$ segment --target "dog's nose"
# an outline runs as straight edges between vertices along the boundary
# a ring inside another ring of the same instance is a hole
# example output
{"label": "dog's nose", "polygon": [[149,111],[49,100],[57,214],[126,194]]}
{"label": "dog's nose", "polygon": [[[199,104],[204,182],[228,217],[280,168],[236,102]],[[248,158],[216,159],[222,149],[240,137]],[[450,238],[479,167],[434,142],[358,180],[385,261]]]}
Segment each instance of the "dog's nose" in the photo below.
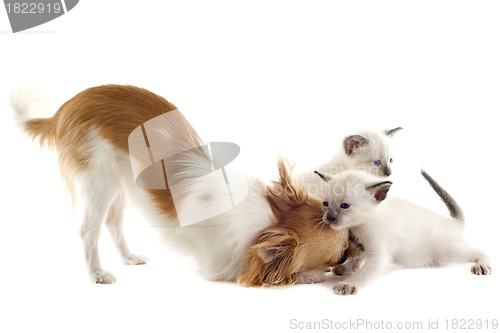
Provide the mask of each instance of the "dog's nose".
{"label": "dog's nose", "polygon": [[391,169],[387,167],[383,169],[385,170],[383,171],[386,176],[390,176],[392,173]]}
{"label": "dog's nose", "polygon": [[331,222],[335,222],[336,221],[336,217],[328,215],[327,218],[328,221]]}

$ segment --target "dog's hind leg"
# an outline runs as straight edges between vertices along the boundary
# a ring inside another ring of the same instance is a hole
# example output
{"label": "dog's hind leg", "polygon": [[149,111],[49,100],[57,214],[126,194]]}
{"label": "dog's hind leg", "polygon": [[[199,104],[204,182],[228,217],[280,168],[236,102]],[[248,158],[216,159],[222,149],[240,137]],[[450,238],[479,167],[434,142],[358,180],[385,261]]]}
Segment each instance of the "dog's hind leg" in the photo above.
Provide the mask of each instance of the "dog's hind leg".
{"label": "dog's hind leg", "polygon": [[[98,242],[102,225],[107,216],[115,216],[118,211],[117,207],[114,203],[121,195],[121,181],[117,161],[114,157],[114,153],[113,148],[101,141],[94,141],[91,152],[87,157],[85,168],[76,178],[76,183],[78,191],[78,201],[83,207],[83,222],[80,229],[80,233],[83,244],[85,257],[90,277],[93,282],[100,284],[108,284],[116,282],[114,276],[110,273],[103,270],[100,262],[98,250]],[[123,207],[123,204],[121,204],[120,211]],[[116,216],[121,217],[121,213]]]}
{"label": "dog's hind leg", "polygon": [[80,234],[83,244],[85,257],[90,277],[93,282],[100,284],[108,284],[116,282],[114,276],[110,273],[103,270],[100,262],[98,250],[98,243],[102,224],[111,205],[111,203],[117,195],[115,186],[112,185],[106,177],[102,177],[95,171],[86,172],[83,182],[83,187],[80,191],[79,198],[82,202],[84,210],[84,215],[83,222],[80,229]]}
{"label": "dog's hind leg", "polygon": [[126,204],[125,195],[121,189],[110,206],[106,220],[106,224],[109,230],[113,240],[120,253],[122,259],[125,264],[134,265],[139,265],[144,264],[148,261],[146,258],[132,254],[128,247],[124,237],[123,230],[123,217]]}

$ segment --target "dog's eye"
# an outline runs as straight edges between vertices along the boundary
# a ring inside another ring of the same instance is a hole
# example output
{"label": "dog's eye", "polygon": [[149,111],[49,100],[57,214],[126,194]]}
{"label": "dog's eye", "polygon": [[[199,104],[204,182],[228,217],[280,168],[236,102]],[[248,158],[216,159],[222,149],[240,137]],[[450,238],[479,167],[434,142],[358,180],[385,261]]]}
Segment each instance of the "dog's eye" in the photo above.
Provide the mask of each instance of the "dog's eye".
{"label": "dog's eye", "polygon": [[328,207],[329,203],[325,201],[323,202],[323,206]]}
{"label": "dog's eye", "polygon": [[348,203],[343,203],[339,206],[343,209],[348,209],[351,205]]}
{"label": "dog's eye", "polygon": [[380,164],[380,160],[376,160],[374,162],[373,160],[373,164],[376,166],[379,166]]}
{"label": "dog's eye", "polygon": [[393,158],[391,156],[390,160],[390,163],[393,163]]}

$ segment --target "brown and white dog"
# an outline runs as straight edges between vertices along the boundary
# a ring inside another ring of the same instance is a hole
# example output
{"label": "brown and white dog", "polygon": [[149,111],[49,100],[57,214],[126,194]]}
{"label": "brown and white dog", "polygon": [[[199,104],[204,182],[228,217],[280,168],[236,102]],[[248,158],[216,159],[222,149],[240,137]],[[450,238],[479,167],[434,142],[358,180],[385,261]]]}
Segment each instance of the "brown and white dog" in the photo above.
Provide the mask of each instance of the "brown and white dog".
{"label": "brown and white dog", "polygon": [[[239,281],[242,285],[252,286],[318,282],[322,279],[323,269],[335,265],[344,259],[349,243],[347,231],[322,228],[322,211],[320,201],[308,195],[283,161],[279,162],[280,180],[268,187],[261,180],[228,171],[228,179],[237,179],[236,185],[248,191],[240,203],[222,213],[195,224],[181,226],[178,211],[186,207],[200,215],[205,211],[202,207],[212,207],[227,199],[227,188],[217,183],[211,178],[197,179],[197,165],[208,156],[194,153],[183,157],[181,170],[167,180],[177,177],[176,192],[182,194],[182,200],[174,203],[172,187],[142,188],[137,185],[130,158],[129,135],[150,120],[163,115],[169,115],[167,123],[149,128],[148,135],[165,144],[163,148],[171,156],[205,144],[175,106],[163,98],[144,89],[131,86],[107,85],[87,89],[63,104],[52,118],[27,119],[23,127],[34,139],[39,138],[41,143],[57,150],[61,173],[72,195],[83,207],[83,221],[80,231],[90,278],[95,283],[114,283],[115,277],[101,267],[97,245],[103,221],[108,228],[124,262],[134,265],[147,263],[145,259],[132,253],[127,246],[122,230],[123,214],[126,206],[125,193],[146,213],[150,222],[164,227],[165,234],[179,249],[195,258],[203,275],[210,280]],[[28,118],[26,110],[33,108],[30,90],[26,90],[13,95],[12,106],[21,117]],[[167,184],[164,160],[151,158],[151,163],[161,162]],[[150,143],[146,140],[147,149],[151,152]]]}

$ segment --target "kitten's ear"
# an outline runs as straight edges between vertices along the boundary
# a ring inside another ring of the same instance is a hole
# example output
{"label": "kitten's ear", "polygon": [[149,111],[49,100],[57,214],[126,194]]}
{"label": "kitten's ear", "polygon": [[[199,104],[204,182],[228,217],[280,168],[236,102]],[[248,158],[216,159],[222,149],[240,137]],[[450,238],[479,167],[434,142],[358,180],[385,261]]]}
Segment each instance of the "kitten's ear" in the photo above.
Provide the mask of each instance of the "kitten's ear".
{"label": "kitten's ear", "polygon": [[384,131],[384,132],[387,136],[392,137],[398,132],[403,129],[402,127],[398,127],[393,129],[387,130]]}
{"label": "kitten's ear", "polygon": [[318,171],[314,171],[315,175],[316,174],[322,179],[326,182],[329,182],[332,178],[332,176],[326,173],[323,173]]}
{"label": "kitten's ear", "polygon": [[374,185],[367,187],[366,190],[372,194],[374,198],[378,201],[384,201],[387,196],[387,194],[393,182],[389,181],[383,181],[385,182],[378,183]]}
{"label": "kitten's ear", "polygon": [[353,135],[346,137],[344,140],[344,148],[345,152],[347,155],[351,155],[353,153],[358,149],[361,147],[365,146],[368,144],[368,140],[362,136],[360,135]]}

